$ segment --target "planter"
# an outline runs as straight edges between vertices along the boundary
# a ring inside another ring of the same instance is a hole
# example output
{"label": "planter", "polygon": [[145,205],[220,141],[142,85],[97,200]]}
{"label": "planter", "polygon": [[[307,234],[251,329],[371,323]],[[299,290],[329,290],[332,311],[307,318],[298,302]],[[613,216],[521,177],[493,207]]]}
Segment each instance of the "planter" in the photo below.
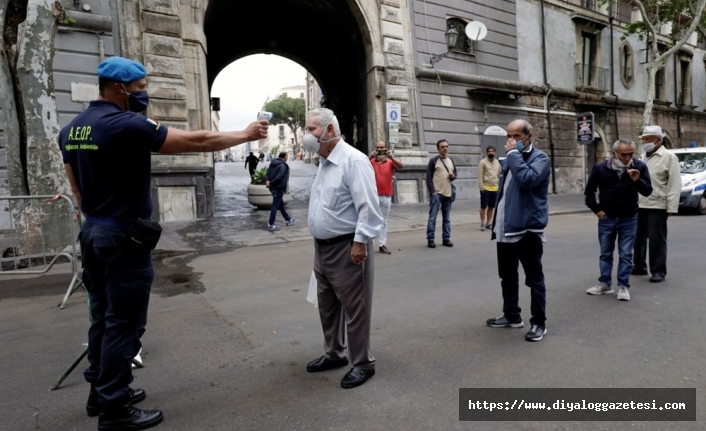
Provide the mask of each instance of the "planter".
{"label": "planter", "polygon": [[[271,209],[273,200],[270,190],[264,185],[249,184],[247,189],[248,193],[248,202],[259,209]],[[285,205],[291,201],[291,192],[284,193],[284,203]]]}

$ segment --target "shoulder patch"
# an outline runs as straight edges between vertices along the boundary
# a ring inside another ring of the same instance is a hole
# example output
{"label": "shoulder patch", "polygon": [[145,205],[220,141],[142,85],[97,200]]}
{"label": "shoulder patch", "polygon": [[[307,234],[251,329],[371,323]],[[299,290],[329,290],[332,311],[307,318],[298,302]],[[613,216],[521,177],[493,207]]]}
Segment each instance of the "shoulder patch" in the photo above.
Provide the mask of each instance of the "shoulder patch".
{"label": "shoulder patch", "polygon": [[146,121],[154,126],[155,126],[156,130],[160,130],[159,129],[161,126],[161,124],[155,120],[151,118],[147,117],[146,120]]}

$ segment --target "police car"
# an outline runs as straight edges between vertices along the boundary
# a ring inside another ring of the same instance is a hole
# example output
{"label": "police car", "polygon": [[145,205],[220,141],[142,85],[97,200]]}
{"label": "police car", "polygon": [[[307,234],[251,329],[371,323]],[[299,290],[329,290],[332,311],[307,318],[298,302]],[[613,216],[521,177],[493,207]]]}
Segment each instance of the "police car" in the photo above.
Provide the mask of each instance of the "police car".
{"label": "police car", "polygon": [[689,208],[696,209],[701,215],[706,215],[706,148],[681,148],[669,150],[678,156],[682,182],[682,189],[679,204],[681,208]]}

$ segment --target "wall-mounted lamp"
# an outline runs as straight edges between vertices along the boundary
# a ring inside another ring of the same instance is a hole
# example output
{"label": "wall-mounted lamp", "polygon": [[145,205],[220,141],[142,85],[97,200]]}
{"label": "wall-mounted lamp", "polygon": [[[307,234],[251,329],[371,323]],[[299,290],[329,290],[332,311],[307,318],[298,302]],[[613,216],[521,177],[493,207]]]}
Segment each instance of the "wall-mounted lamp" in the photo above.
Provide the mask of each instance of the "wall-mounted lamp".
{"label": "wall-mounted lamp", "polygon": [[454,48],[455,48],[458,41],[459,34],[455,27],[450,26],[445,34],[446,43],[448,50],[447,52],[439,55],[432,55],[430,61],[433,66],[451,53]]}

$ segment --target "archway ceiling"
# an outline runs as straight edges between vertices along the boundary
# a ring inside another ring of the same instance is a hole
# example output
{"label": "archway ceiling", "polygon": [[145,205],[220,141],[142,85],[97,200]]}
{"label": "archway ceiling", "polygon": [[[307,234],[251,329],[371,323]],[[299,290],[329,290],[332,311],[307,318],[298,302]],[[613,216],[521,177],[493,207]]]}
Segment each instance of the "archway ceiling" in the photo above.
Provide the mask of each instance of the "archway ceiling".
{"label": "archway ceiling", "polygon": [[210,0],[206,14],[204,28],[208,43],[208,63],[209,85],[211,85],[220,71],[234,60],[254,53],[277,54],[292,59],[308,69],[318,80],[325,90],[339,86],[333,81],[341,81],[347,85],[358,86],[349,79],[361,80],[360,71],[365,69],[365,49],[358,22],[346,0],[262,0],[254,1]]}

